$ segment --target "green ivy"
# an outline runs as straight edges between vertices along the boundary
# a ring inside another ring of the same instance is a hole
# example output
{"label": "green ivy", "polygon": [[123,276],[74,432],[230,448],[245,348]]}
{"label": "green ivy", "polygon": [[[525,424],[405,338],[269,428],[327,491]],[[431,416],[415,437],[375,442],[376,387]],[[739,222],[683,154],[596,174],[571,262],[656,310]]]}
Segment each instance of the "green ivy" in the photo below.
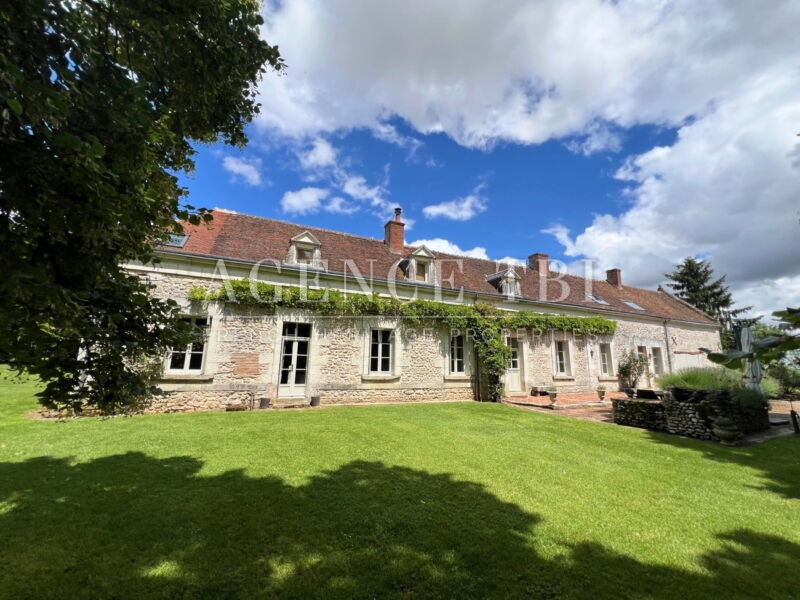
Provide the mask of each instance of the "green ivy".
{"label": "green ivy", "polygon": [[479,376],[485,385],[488,398],[495,401],[502,396],[501,378],[512,354],[503,337],[503,330],[530,329],[543,331],[562,330],[589,335],[612,335],[616,330],[616,322],[600,317],[583,317],[538,313],[527,311],[505,311],[484,303],[477,303],[473,305],[451,304],[426,300],[401,301],[395,298],[353,293],[346,295],[342,291],[327,289],[308,289],[295,286],[281,286],[242,279],[230,281],[227,286],[212,291],[199,287],[192,288],[188,295],[189,300],[230,302],[246,306],[258,306],[268,314],[274,314],[278,308],[301,309],[325,316],[375,316],[404,317],[409,325],[418,325],[427,321],[436,320],[453,329],[474,331],[474,345],[477,357]]}

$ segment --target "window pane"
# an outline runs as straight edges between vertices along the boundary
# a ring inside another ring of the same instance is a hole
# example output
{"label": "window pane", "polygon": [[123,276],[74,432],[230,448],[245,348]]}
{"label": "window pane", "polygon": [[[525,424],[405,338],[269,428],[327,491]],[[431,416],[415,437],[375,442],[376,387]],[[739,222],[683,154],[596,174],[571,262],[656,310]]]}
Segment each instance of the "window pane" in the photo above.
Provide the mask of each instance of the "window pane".
{"label": "window pane", "polygon": [[301,264],[311,264],[313,261],[314,250],[310,249],[302,248],[297,248],[297,262]]}
{"label": "window pane", "polygon": [[370,371],[373,372],[377,372],[378,370],[378,359],[377,355],[372,355],[370,359]]}
{"label": "window pane", "polygon": [[307,323],[301,323],[297,325],[297,337],[310,337],[311,325]]}
{"label": "window pane", "polygon": [[455,336],[451,337],[450,350],[450,370],[454,373],[464,373],[464,338],[462,334],[461,336]]}
{"label": "window pane", "polygon": [[295,323],[284,323],[283,328],[283,336],[293,336],[296,334],[296,330],[297,324]]}
{"label": "window pane", "polygon": [[202,369],[202,364],[203,356],[202,352],[198,353],[192,352],[190,356],[189,367],[187,367],[191,370],[198,370]]}
{"label": "window pane", "polygon": [[381,371],[384,372],[389,372],[390,370],[390,360],[388,356],[384,356],[381,360]]}
{"label": "window pane", "polygon": [[185,364],[186,352],[178,350],[173,350],[170,362],[169,369],[183,369]]}
{"label": "window pane", "polygon": [[417,263],[416,268],[416,280],[423,282],[427,281],[427,265],[419,263]]}

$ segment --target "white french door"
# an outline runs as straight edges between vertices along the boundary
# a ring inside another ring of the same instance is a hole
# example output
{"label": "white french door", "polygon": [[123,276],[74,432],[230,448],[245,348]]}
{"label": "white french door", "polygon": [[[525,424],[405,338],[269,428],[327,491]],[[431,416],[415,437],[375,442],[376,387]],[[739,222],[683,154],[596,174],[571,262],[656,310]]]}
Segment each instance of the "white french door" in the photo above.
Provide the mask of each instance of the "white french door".
{"label": "white french door", "polygon": [[512,392],[519,392],[522,388],[522,383],[520,367],[520,354],[519,343],[516,337],[510,336],[506,338],[506,345],[511,349],[511,356],[509,360],[508,365],[504,378],[504,385],[507,393]]}
{"label": "white french door", "polygon": [[280,365],[280,376],[278,392],[279,397],[299,397],[305,395],[308,376],[308,363],[311,332],[311,325],[306,323],[294,323],[288,322],[283,325],[281,364]]}

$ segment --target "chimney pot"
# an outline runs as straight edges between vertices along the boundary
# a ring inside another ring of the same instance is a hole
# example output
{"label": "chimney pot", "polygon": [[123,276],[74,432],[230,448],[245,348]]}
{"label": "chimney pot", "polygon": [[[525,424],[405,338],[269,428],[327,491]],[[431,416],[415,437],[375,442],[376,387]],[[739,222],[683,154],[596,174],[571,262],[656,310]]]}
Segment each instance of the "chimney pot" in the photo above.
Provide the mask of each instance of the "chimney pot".
{"label": "chimney pot", "polygon": [[549,271],[549,258],[548,254],[542,253],[536,253],[528,256],[528,265],[532,270],[541,274],[547,274]]}
{"label": "chimney pot", "polygon": [[623,288],[621,270],[617,268],[606,270],[606,280],[609,284],[613,285],[618,288]]}
{"label": "chimney pot", "polygon": [[404,252],[405,247],[404,236],[404,229],[405,225],[401,219],[402,209],[398,206],[395,210],[394,220],[387,222],[385,226],[385,243],[389,248],[391,252],[400,254]]}

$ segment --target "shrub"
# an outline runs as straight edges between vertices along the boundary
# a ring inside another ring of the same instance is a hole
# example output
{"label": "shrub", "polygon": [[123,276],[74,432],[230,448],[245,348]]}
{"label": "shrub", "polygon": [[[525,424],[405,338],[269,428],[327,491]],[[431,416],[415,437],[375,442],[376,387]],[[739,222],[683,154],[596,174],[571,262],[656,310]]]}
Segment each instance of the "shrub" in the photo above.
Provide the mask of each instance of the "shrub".
{"label": "shrub", "polygon": [[731,400],[735,403],[743,407],[751,407],[766,408],[767,406],[765,396],[755,390],[744,387],[731,391]]}
{"label": "shrub", "polygon": [[647,358],[632,350],[626,350],[619,359],[617,374],[622,388],[636,388],[639,378],[647,372],[648,363]]}
{"label": "shrub", "polygon": [[777,382],[779,387],[778,394],[785,397],[791,397],[800,394],[800,369],[793,368],[783,363],[775,363],[769,367],[769,377]]}
{"label": "shrub", "polygon": [[780,382],[775,378],[769,375],[762,377],[761,386],[765,396],[769,398],[778,398],[782,396],[782,388]]}
{"label": "shrub", "polygon": [[[741,390],[750,391],[745,389],[740,372],[736,370],[715,367],[699,368],[700,367],[680,370],[675,372],[662,375],[656,379],[656,384],[663,389],[670,387],[676,387],[697,390],[723,390],[733,392],[737,392]],[[779,382],[774,377],[764,376],[761,382],[763,395],[753,391],[754,394],[760,398],[767,397],[778,397],[781,391]]]}
{"label": "shrub", "polygon": [[660,388],[677,387],[699,390],[730,390],[742,387],[741,376],[738,371],[715,367],[702,367],[684,369],[662,375],[656,379],[656,383]]}

